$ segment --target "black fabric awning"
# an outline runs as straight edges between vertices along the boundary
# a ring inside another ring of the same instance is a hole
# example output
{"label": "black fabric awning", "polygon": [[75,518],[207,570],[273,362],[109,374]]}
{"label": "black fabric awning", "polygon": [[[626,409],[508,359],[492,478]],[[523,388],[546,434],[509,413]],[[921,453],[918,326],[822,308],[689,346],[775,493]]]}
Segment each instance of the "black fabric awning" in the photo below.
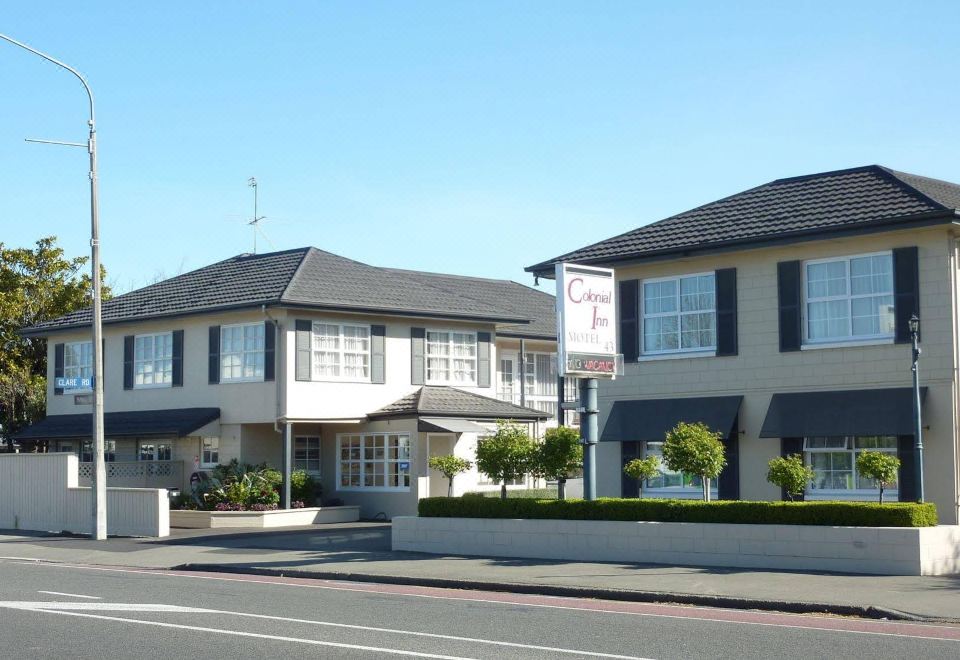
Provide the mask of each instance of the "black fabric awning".
{"label": "black fabric awning", "polygon": [[615,401],[600,434],[600,441],[662,441],[667,433],[680,422],[694,423],[701,422],[727,437],[732,431],[742,400],[742,396]]}
{"label": "black fabric awning", "polygon": [[[104,435],[109,438],[123,437],[166,436],[183,437],[220,417],[220,408],[186,408],[180,409],[116,412],[104,414]],[[92,414],[86,414],[57,415],[49,416],[25,429],[16,435],[17,440],[39,440],[63,438],[92,438]]]}
{"label": "black fabric awning", "polygon": [[[913,390],[908,387],[883,389],[781,393],[773,394],[759,437],[768,438],[783,438],[829,436],[911,435],[914,431],[913,416]],[[921,400],[926,396],[926,388],[921,388]]]}

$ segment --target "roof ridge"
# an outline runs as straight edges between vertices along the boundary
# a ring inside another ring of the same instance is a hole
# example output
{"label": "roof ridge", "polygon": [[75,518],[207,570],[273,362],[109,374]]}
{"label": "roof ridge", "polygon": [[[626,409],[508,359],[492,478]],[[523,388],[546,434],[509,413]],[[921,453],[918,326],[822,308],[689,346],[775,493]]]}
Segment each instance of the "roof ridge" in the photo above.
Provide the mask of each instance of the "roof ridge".
{"label": "roof ridge", "polygon": [[779,178],[769,182],[770,185],[810,180],[860,172],[876,171],[882,169],[880,165],[873,164],[839,169],[823,172]]}
{"label": "roof ridge", "polygon": [[937,200],[901,177],[906,176],[917,178],[936,183],[949,185],[956,187],[956,184],[941,180],[905,172],[901,172],[882,166],[877,166],[878,170],[887,178],[892,180],[902,187],[921,197],[926,201],[945,210],[957,210],[948,206]]}

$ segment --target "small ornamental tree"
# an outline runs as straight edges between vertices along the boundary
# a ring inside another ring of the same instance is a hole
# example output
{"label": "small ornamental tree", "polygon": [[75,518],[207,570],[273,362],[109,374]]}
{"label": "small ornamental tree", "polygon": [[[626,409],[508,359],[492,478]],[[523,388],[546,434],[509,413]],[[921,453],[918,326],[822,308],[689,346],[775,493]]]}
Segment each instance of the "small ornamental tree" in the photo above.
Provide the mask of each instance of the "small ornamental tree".
{"label": "small ornamental tree", "polygon": [[495,434],[478,442],[476,452],[476,464],[479,471],[487,475],[493,480],[501,482],[501,499],[506,499],[507,493],[506,482],[523,477],[535,467],[537,447],[524,428],[512,422],[497,421],[498,428]]}
{"label": "small ornamental tree", "polygon": [[432,469],[441,472],[448,480],[448,497],[452,497],[453,491],[453,481],[456,475],[468,471],[472,466],[472,462],[466,459],[452,455],[431,456],[428,461],[428,466]]}
{"label": "small ornamental tree", "polygon": [[624,466],[624,473],[631,478],[638,480],[639,484],[638,499],[642,499],[642,491],[644,482],[655,477],[659,474],[660,461],[657,456],[650,456],[643,459],[633,459]]}
{"label": "small ornamental tree", "polygon": [[768,464],[767,480],[771,483],[782,488],[792,502],[796,496],[802,495],[808,483],[813,479],[814,475],[813,469],[805,464],[802,455],[794,454],[789,456],[774,458]]}
{"label": "small ornamental tree", "polygon": [[570,427],[557,427],[546,430],[543,441],[538,447],[536,458],[536,473],[548,480],[556,480],[558,484],[558,499],[565,500],[565,484],[568,477],[582,467],[583,451],[578,430]]}
{"label": "small ornamental tree", "polygon": [[901,462],[897,457],[882,452],[862,451],[856,459],[856,468],[860,476],[875,480],[879,487],[879,503],[883,504],[883,493],[885,488],[895,483]]}
{"label": "small ornamental tree", "polygon": [[662,451],[664,461],[669,469],[698,476],[702,479],[703,501],[710,501],[710,480],[716,478],[726,465],[723,445],[720,439],[722,435],[709,429],[705,424],[680,422],[677,426],[667,433]]}

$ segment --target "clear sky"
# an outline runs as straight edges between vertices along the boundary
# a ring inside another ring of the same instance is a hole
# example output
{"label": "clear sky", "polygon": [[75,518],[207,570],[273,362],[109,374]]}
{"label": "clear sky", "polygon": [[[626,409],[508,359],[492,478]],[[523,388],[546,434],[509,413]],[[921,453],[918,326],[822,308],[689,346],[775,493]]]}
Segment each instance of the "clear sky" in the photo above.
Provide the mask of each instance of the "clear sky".
{"label": "clear sky", "polygon": [[[125,290],[252,249],[250,175],[258,179],[263,230],[276,250],[311,245],[373,264],[531,281],[524,266],[776,178],[875,163],[960,182],[960,84],[960,3],[950,2],[492,2],[34,2],[8,0],[0,14],[0,31],[59,57],[85,73],[98,97],[103,257],[115,287]],[[84,140],[86,109],[82,88],[70,75],[17,48],[0,42],[0,242],[27,246],[42,235],[57,234],[70,254],[86,254],[89,234],[85,151],[23,143],[25,137]]]}

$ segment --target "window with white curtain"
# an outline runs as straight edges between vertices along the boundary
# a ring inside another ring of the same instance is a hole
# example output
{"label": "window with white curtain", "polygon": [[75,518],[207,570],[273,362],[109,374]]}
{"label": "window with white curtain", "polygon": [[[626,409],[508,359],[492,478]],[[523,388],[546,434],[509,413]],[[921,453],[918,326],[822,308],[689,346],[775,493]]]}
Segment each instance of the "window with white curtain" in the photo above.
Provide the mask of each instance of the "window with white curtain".
{"label": "window with white curtain", "polygon": [[445,331],[427,330],[426,336],[427,384],[444,384],[477,385],[477,337],[475,332]]}
{"label": "window with white curtain", "polygon": [[642,309],[643,313],[643,354],[655,354],[712,350],[716,348],[716,317],[715,280],[713,272],[679,277],[643,281]]}
{"label": "window with white curtain", "polygon": [[313,327],[313,380],[333,380],[369,381],[370,377],[370,326],[333,323],[327,322],[314,322]]}
{"label": "window with white curtain", "polygon": [[263,381],[264,374],[265,328],[263,323],[246,324],[221,326],[221,348],[220,352],[221,382]]}
{"label": "window with white curtain", "polygon": [[805,339],[807,343],[827,342],[857,339],[873,339],[892,338],[894,333],[894,305],[892,252],[812,261],[804,263],[805,327]]}
{"label": "window with white curtain", "polygon": [[136,335],[134,343],[134,388],[161,387],[168,387],[172,385],[173,349],[172,332],[145,335]]}
{"label": "window with white curtain", "polygon": [[93,378],[92,342],[86,341],[84,342],[70,342],[64,344],[64,361],[63,376],[67,378]]}

